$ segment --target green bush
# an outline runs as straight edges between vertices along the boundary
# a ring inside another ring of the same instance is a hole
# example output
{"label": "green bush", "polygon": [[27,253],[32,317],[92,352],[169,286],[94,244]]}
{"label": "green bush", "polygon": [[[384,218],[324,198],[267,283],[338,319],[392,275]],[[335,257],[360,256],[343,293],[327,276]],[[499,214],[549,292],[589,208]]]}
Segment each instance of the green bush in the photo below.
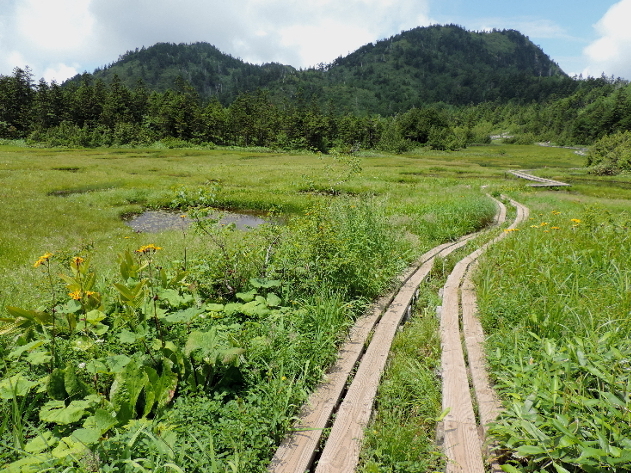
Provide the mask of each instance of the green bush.
{"label": "green bush", "polygon": [[615,175],[623,171],[631,170],[631,131],[623,132],[605,136],[597,141],[590,149],[587,156],[587,165],[590,169],[591,173],[599,175]]}

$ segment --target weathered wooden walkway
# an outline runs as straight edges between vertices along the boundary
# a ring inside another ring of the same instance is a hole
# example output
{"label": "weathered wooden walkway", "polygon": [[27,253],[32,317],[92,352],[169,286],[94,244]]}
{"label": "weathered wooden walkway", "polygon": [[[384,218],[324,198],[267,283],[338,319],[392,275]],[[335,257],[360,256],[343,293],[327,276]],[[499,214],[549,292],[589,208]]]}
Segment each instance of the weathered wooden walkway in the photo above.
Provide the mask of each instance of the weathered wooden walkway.
{"label": "weathered wooden walkway", "polygon": [[[457,263],[444,286],[440,328],[442,350],[443,410],[450,410],[443,420],[444,436],[444,449],[447,459],[447,473],[485,473],[485,465],[482,454],[484,449],[486,426],[496,418],[500,405],[489,383],[485,368],[485,359],[483,351],[484,336],[481,325],[476,315],[477,309],[475,294],[470,276],[470,270],[480,255],[492,244],[509,234],[504,232]],[[517,209],[517,217],[508,230],[514,228],[528,218],[528,209],[513,201],[511,202]],[[478,407],[479,422],[474,413],[474,400]],[[463,339],[467,355],[466,360],[463,348]],[[472,386],[476,398],[470,395]]]}
{"label": "weathered wooden walkway", "polygon": [[549,179],[536,176],[533,175],[524,170],[514,171],[512,170],[507,172],[509,172],[517,177],[537,182],[535,184],[531,184],[528,186],[535,187],[555,187],[570,186],[570,184],[559,181]]}
{"label": "weathered wooden walkway", "polygon": [[[315,473],[348,473],[354,471],[358,461],[365,428],[369,422],[376,393],[396,331],[404,318],[409,315],[416,300],[419,286],[428,275],[437,256],[445,257],[483,232],[479,232],[437,247],[422,256],[415,267],[411,268],[400,280],[400,291],[377,300],[371,311],[357,321],[341,350],[337,361],[328,373],[325,380],[304,407],[294,432],[277,451],[268,470],[273,473],[301,473],[311,470],[319,452]],[[482,464],[481,441],[478,433],[469,391],[467,371],[463,356],[459,327],[459,295],[461,278],[477,256],[455,270],[445,286],[441,327],[443,338],[443,382],[448,396],[442,403],[453,409],[445,419],[445,449],[450,465]],[[478,341],[478,351],[481,357],[481,327],[474,328],[474,324],[469,320],[472,316],[476,301],[468,296],[462,306],[468,306],[467,324],[470,328],[468,337]],[[492,401],[486,400],[484,392],[480,390],[479,402],[483,411],[491,416],[497,409]],[[497,224],[502,224],[507,216],[505,206],[496,200],[498,205]],[[326,427],[332,428],[322,451],[318,452],[323,432]],[[476,460],[464,460],[460,450],[464,447]],[[484,359],[470,361],[484,372]],[[351,374],[356,367],[356,374],[345,392]],[[513,225],[517,224],[524,211],[518,207],[518,218]],[[481,374],[479,385],[489,384]],[[480,471],[464,468],[447,471]],[[371,342],[364,351],[365,344],[372,334]],[[335,411],[335,421],[329,423]],[[468,352],[473,353],[477,350],[473,347]]]}

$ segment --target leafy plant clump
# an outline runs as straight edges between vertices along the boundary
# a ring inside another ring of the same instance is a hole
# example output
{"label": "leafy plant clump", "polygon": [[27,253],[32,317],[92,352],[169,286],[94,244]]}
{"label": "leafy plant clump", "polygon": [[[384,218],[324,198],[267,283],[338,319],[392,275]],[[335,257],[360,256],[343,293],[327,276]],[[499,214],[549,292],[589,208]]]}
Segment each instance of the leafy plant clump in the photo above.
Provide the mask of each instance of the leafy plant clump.
{"label": "leafy plant clump", "polygon": [[[203,219],[198,220],[209,245],[205,257],[189,255],[185,272],[180,261],[168,266],[160,259],[161,248],[153,243],[119,254],[117,279],[108,284],[98,276],[87,254],[67,258],[47,252],[34,263],[42,271],[50,293],[38,310],[9,307],[1,328],[0,405],[5,420],[0,429],[0,460],[7,471],[23,473],[52,469],[78,468],[88,471],[158,471],[182,468],[192,471],[264,471],[275,446],[282,440],[294,414],[334,358],[341,336],[368,299],[383,291],[403,265],[402,248],[378,202],[372,199],[338,199],[330,205],[315,205],[304,217],[284,228],[261,228],[261,248],[239,246],[228,237],[231,227],[213,227]],[[239,272],[239,262],[247,263]]]}
{"label": "leafy plant clump", "polygon": [[631,131],[625,131],[611,135],[607,135],[600,139],[590,148],[587,159],[587,165],[591,173],[599,175],[616,175],[623,171],[631,171]]}
{"label": "leafy plant clump", "polygon": [[628,217],[624,213],[616,215],[597,208],[584,208],[580,214],[553,210],[531,217],[531,224],[489,250],[479,273],[480,310],[485,330],[489,335],[487,349],[492,370],[506,408],[490,432],[499,443],[497,453],[506,472],[531,471],[579,472],[626,471],[631,467],[631,417],[631,384],[629,380],[629,358],[631,351],[628,341],[631,326],[628,315],[629,297],[628,283],[631,267],[623,255],[628,247]]}

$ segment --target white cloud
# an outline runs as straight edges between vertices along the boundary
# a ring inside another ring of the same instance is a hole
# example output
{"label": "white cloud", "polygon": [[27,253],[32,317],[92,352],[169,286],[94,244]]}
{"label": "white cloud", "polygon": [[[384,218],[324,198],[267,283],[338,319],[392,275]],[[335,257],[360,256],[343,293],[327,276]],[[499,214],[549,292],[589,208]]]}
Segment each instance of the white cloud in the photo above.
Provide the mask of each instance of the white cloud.
{"label": "white cloud", "polygon": [[36,77],[55,78],[60,81],[71,75],[113,62],[126,51],[160,42],[209,42],[225,52],[253,63],[280,62],[298,67],[306,67],[333,60],[371,41],[390,36],[406,29],[430,24],[428,0],[248,0],[132,0],[0,0],[0,74],[8,74],[16,66],[31,66]]}
{"label": "white cloud", "polygon": [[49,83],[54,80],[58,83],[64,82],[63,81],[68,78],[74,76],[81,71],[77,70],[78,65],[73,66],[69,66],[62,63],[57,63],[59,64],[47,67],[43,74],[43,78]]}
{"label": "white cloud", "polygon": [[628,24],[631,17],[631,0],[622,0],[610,8],[603,17],[596,23],[595,27],[600,37],[584,49],[584,53],[588,60],[589,65],[582,74],[586,75],[600,76],[603,72],[607,75],[631,79],[631,29]]}
{"label": "white cloud", "polygon": [[58,54],[65,51],[74,51],[88,40],[92,32],[94,20],[89,11],[90,2],[83,0],[65,0],[53,2],[49,0],[24,0],[16,8],[15,20],[17,32],[21,38],[39,51]]}

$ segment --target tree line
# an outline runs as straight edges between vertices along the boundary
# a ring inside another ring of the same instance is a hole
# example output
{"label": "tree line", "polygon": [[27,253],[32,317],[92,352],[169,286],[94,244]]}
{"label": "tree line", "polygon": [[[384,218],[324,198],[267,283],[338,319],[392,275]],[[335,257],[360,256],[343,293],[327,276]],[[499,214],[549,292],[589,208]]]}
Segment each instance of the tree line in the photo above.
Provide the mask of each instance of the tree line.
{"label": "tree line", "polygon": [[175,79],[173,87],[162,92],[149,90],[141,80],[133,87],[127,87],[115,74],[109,84],[86,73],[80,82],[72,82],[62,85],[41,80],[36,84],[29,69],[16,68],[11,76],[0,76],[0,139],[19,139],[54,146],[140,146],[160,142],[167,146],[210,145],[256,147],[327,152],[333,148],[342,152],[362,148],[401,152],[422,145],[445,150],[461,148],[470,144],[490,142],[490,133],[500,130],[509,132],[517,142],[551,141],[560,144],[591,144],[605,136],[631,129],[631,88],[625,80],[603,77],[576,80],[575,92],[565,96],[528,104],[495,101],[465,106],[448,105],[440,102],[387,116],[363,113],[351,113],[338,110],[333,100],[322,105],[317,95],[300,90],[292,99],[274,97],[266,88],[242,93],[226,106],[215,97],[203,99],[192,85],[181,77]]}

